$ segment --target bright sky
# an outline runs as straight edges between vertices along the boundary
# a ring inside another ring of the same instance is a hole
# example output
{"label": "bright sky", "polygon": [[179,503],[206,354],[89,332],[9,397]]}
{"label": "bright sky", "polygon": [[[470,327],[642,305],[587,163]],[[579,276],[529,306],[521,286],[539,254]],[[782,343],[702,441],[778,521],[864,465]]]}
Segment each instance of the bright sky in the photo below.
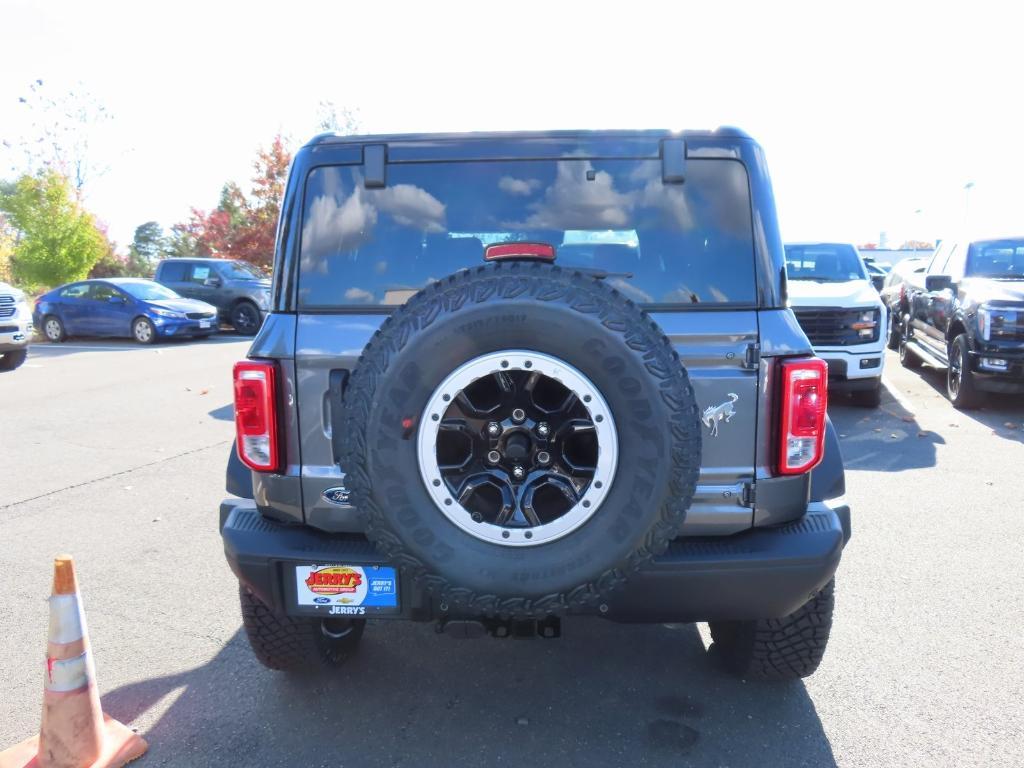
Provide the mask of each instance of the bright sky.
{"label": "bright sky", "polygon": [[360,109],[365,132],[620,127],[698,128],[737,124],[758,139],[768,152],[784,238],[877,241],[883,229],[892,243],[948,236],[964,225],[968,180],[971,228],[993,234],[1024,234],[1024,163],[1021,28],[1012,3],[827,3],[740,3],[555,2],[383,3],[131,2],[0,2],[0,139],[18,135],[21,115],[17,99],[37,77],[55,91],[83,85],[115,115],[93,139],[98,161],[110,168],[88,191],[87,203],[123,246],[137,225],[153,218],[166,227],[187,217],[189,207],[211,208],[227,178],[246,183],[256,148],[281,130],[298,146],[314,133],[320,100]]}

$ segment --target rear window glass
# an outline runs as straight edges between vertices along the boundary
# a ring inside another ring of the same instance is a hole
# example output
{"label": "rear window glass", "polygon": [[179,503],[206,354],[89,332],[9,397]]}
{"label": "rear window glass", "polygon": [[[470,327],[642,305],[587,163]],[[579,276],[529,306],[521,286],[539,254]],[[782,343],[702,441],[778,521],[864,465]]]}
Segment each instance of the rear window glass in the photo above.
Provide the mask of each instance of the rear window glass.
{"label": "rear window glass", "polygon": [[731,160],[689,159],[685,184],[662,184],[660,160],[561,160],[394,164],[387,169],[387,188],[365,189],[360,166],[316,167],[307,178],[301,237],[299,303],[302,308],[348,308],[400,305],[423,287],[462,268],[481,265],[486,245],[518,241],[541,242],[555,246],[558,265],[594,269],[609,273],[607,281],[634,301],[650,305],[714,303],[755,303],[754,254],[748,180],[743,164]]}
{"label": "rear window glass", "polygon": [[787,244],[785,248],[787,276],[789,280],[806,280],[820,282],[843,282],[862,279],[866,277],[863,263],[856,250],[849,244]]}

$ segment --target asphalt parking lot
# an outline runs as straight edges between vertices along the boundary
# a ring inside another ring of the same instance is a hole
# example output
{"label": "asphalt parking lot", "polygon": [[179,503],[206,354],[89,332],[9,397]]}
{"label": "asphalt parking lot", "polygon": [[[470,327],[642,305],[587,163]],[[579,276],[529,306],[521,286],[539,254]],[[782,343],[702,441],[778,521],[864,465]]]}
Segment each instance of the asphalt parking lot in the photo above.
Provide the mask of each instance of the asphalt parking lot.
{"label": "asphalt parking lot", "polygon": [[943,398],[941,373],[903,371],[890,352],[884,403],[877,412],[851,408],[838,397],[829,411],[842,436],[854,532],[838,576],[836,627],[822,668],[808,681],[771,686],[732,679],[710,663],[706,627],[629,627],[593,620],[565,621],[561,640],[451,640],[426,625],[371,623],[355,661],[335,674],[291,678],[259,668],[241,634],[235,582],[223,559],[216,523],[226,457],[232,440],[230,363],[245,355],[247,341],[227,335],[206,341],[143,347],[116,341],[37,344],[23,369],[0,376],[0,542],[0,747],[15,743],[38,729],[52,555],[69,550],[77,560],[105,710],[144,733],[152,747],[140,765],[396,766],[563,765],[735,766],[1020,765],[1024,760],[1024,506],[1019,499],[1024,452],[1024,400],[1000,399],[978,413],[956,412]]}

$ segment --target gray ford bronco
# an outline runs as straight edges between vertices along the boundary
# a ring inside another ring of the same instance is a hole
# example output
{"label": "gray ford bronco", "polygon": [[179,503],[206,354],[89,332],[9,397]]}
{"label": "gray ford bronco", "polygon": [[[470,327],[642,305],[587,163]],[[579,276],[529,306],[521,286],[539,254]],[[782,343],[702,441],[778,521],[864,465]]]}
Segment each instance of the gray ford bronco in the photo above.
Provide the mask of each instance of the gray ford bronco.
{"label": "gray ford bronco", "polygon": [[395,620],[430,621],[452,636],[560,635],[563,617],[588,614],[620,622],[709,622],[716,657],[738,675],[783,680],[812,674],[822,658],[832,622],[834,576],[851,529],[838,442],[826,414],[827,372],[787,306],[785,260],[763,151],[741,130],[621,131],[496,134],[316,137],[295,155],[278,228],[270,313],[234,376],[237,450],[232,452],[220,523],[227,560],[239,580],[243,625],[258,660],[276,670],[342,662],[356,649],[368,618],[382,632]]}

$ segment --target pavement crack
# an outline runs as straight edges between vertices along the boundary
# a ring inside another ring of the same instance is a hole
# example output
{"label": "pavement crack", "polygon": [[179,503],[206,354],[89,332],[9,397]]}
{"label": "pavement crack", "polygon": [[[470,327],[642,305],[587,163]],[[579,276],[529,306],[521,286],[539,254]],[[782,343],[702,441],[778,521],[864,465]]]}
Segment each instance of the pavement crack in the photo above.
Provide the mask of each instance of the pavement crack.
{"label": "pavement crack", "polygon": [[99,477],[73,484],[31,497],[6,504],[0,504],[0,511],[11,509],[25,504],[70,490],[90,485],[160,464],[207,450],[228,444],[231,440],[222,440],[217,442],[158,459],[147,463],[121,470]]}

